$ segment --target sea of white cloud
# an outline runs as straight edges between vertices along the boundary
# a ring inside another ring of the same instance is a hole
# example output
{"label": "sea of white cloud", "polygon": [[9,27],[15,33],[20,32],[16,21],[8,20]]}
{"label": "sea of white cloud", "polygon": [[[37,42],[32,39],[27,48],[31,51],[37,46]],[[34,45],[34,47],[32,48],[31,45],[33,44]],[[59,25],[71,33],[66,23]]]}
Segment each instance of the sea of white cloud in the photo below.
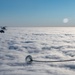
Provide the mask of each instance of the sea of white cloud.
{"label": "sea of white cloud", "polygon": [[45,61],[50,60],[56,60],[56,61],[58,60],[75,59],[75,28],[67,27],[7,27],[7,30],[5,30],[5,33],[0,33],[0,75],[75,75],[75,61],[61,62],[53,62],[49,63],[39,62],[34,62],[31,64],[27,64],[25,60],[25,57],[28,55],[30,55],[34,58],[32,59],[44,61],[45,59]]}

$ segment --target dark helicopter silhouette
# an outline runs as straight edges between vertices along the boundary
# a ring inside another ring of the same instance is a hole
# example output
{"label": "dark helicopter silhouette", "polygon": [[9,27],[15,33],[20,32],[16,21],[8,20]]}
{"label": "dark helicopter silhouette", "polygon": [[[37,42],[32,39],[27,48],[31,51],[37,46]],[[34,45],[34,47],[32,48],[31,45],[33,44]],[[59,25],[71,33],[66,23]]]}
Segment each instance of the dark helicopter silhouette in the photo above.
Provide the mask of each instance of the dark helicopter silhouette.
{"label": "dark helicopter silhouette", "polygon": [[4,30],[0,30],[0,33],[5,33],[5,31]]}
{"label": "dark helicopter silhouette", "polygon": [[6,26],[0,28],[3,30],[6,30]]}

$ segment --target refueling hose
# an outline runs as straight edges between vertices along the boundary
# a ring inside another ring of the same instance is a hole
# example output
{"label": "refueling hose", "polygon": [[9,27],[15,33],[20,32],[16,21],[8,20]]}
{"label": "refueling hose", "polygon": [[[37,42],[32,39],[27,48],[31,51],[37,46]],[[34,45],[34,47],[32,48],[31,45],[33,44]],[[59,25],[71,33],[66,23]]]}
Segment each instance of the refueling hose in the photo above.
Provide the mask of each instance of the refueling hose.
{"label": "refueling hose", "polygon": [[52,61],[45,61],[37,60],[33,60],[33,59],[31,55],[27,55],[29,56],[26,56],[25,60],[27,64],[31,64],[33,62],[66,62],[71,61],[75,61],[75,59],[62,60],[58,60],[54,61],[56,60]]}

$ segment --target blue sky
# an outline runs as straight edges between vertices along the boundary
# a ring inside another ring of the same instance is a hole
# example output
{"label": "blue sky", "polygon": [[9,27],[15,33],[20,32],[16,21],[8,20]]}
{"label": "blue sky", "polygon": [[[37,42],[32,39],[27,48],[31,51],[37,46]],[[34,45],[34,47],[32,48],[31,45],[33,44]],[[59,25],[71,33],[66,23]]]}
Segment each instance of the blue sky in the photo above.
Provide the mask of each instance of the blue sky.
{"label": "blue sky", "polygon": [[[59,26],[75,26],[75,0],[0,0],[0,26],[31,26],[29,27],[36,26],[56,26],[54,27]],[[65,24],[63,21],[66,17],[68,20],[67,24],[66,22]]]}

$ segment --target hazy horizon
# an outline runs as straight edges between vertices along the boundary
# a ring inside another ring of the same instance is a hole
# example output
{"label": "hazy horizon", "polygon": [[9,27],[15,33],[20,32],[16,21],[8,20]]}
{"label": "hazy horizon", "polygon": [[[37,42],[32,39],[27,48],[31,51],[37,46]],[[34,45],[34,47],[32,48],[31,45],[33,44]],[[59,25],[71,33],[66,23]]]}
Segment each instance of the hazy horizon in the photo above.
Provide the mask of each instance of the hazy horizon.
{"label": "hazy horizon", "polygon": [[75,7],[74,9],[75,5],[75,0],[0,0],[0,26],[17,26],[32,27],[74,27],[75,25],[75,9],[74,11]]}

